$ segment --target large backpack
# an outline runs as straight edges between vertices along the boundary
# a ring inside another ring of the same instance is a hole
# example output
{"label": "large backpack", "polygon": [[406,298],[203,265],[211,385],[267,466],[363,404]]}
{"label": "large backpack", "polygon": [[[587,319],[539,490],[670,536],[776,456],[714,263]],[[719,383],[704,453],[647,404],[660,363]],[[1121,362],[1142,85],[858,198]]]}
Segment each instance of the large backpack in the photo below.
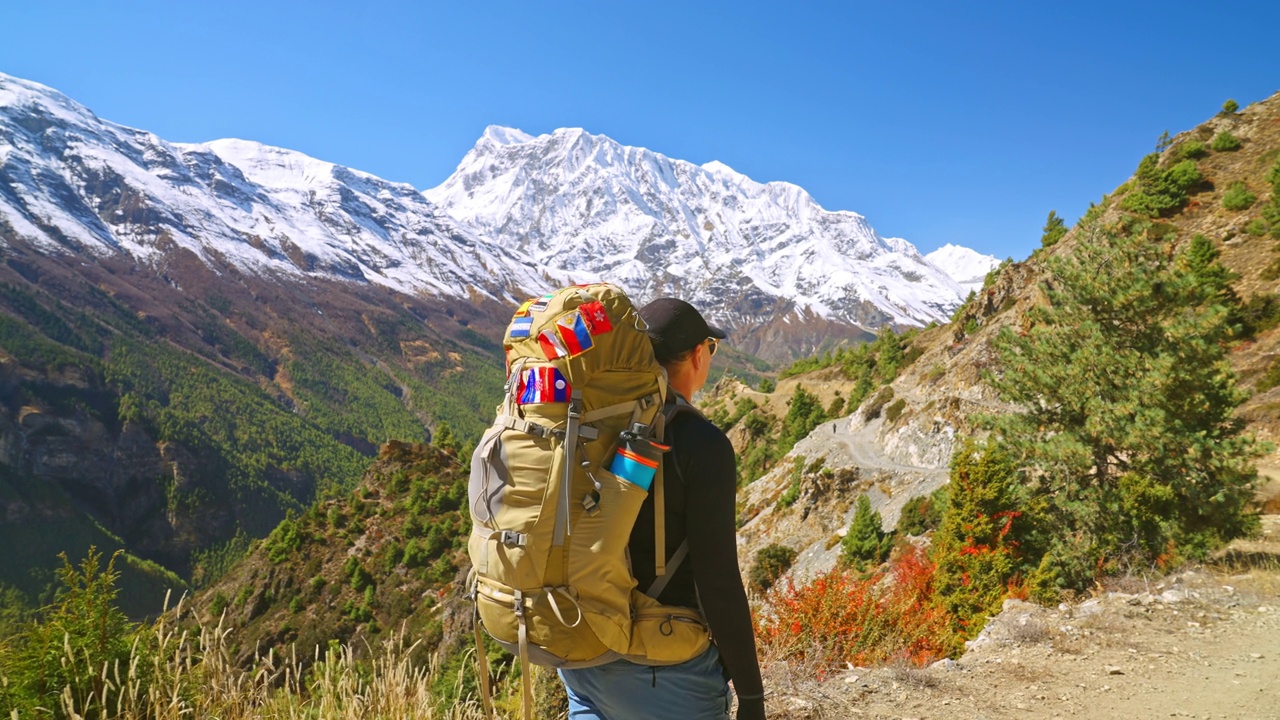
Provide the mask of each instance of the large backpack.
{"label": "large backpack", "polygon": [[[488,709],[489,689],[479,626],[521,661],[526,719],[532,708],[528,663],[561,668],[589,667],[624,658],[641,664],[664,665],[687,661],[707,649],[711,639],[701,614],[691,609],[660,605],[656,598],[688,550],[685,544],[666,563],[661,452],[662,430],[677,404],[668,402],[666,373],[654,358],[645,323],[622,290],[606,283],[565,288],[520,305],[505,334],[508,379],[494,425],[483,435],[472,458],[469,492],[473,529],[469,542],[483,698]],[[643,593],[637,589],[626,550],[637,514],[649,491],[655,495],[655,583]]]}

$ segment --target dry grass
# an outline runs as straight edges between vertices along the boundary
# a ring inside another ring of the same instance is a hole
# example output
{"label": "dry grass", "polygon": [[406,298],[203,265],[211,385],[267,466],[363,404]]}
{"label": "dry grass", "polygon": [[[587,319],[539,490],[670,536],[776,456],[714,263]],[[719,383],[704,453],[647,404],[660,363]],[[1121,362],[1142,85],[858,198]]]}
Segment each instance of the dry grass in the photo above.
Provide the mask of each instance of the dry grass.
{"label": "dry grass", "polygon": [[[322,654],[317,648],[313,663],[307,669],[297,656],[281,657],[270,652],[257,656],[248,670],[234,662],[233,632],[220,621],[216,627],[199,626],[197,633],[181,629],[173,619],[182,615],[181,602],[175,613],[166,613],[150,630],[155,635],[135,641],[129,664],[101,668],[101,691],[77,701],[69,688],[62,693],[60,712],[67,718],[109,718],[113,720],[189,720],[193,718],[218,718],[222,720],[361,720],[367,718],[392,718],[408,720],[477,720],[485,716],[477,702],[465,702],[441,711],[431,693],[437,670],[409,660],[416,645],[397,632],[378,648],[366,648],[363,653],[350,646],[337,646]],[[8,720],[22,720],[15,709]],[[357,655],[365,655],[371,659],[358,663]],[[67,666],[79,665],[71,657]]]}

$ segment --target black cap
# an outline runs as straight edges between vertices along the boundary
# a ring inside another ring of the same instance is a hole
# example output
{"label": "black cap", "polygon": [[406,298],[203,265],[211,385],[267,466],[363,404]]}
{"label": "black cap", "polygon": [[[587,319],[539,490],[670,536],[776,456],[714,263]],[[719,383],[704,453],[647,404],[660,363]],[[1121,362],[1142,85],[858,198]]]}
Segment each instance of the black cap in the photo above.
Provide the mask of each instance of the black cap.
{"label": "black cap", "polygon": [[658,360],[664,362],[692,349],[708,338],[725,339],[727,335],[724,330],[708,324],[695,307],[684,301],[673,297],[664,297],[652,301],[638,311],[648,326],[648,334]]}

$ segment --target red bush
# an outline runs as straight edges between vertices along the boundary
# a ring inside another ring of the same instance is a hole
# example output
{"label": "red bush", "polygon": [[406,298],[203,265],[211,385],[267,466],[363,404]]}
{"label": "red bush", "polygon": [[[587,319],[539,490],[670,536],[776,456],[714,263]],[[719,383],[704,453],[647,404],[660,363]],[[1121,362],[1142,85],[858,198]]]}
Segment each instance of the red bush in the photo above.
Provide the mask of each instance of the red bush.
{"label": "red bush", "polygon": [[902,660],[920,666],[942,658],[953,644],[950,635],[953,620],[932,600],[934,567],[921,550],[911,548],[894,562],[888,571],[861,578],[837,568],[816,577],[811,583],[798,589],[789,578],[783,586],[775,586],[768,596],[769,609],[757,619],[757,638],[766,654],[787,658],[804,658],[826,668],[850,663],[863,666]]}

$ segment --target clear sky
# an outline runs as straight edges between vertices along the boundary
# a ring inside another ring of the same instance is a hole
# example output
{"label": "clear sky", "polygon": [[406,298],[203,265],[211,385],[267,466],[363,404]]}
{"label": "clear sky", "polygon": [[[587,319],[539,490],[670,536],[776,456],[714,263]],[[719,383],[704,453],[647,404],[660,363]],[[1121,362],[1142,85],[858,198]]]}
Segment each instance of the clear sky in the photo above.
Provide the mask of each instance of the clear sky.
{"label": "clear sky", "polygon": [[1186,130],[1212,116],[1229,97],[1245,105],[1280,90],[1280,1],[1254,0],[1218,3],[1108,1],[844,2],[667,2],[469,2],[225,0],[214,2],[0,0],[0,71],[52,86],[110,120],[185,143],[235,136],[294,149],[424,189],[442,183],[489,124],[513,126],[535,135],[573,126],[699,164],[716,159],[759,181],[783,180],[805,187],[825,208],[861,212],[882,235],[905,237],[925,253],[950,242],[1002,257],[1025,258],[1038,243],[1046,213],[1053,208],[1070,221],[1126,179],[1163,130]]}

